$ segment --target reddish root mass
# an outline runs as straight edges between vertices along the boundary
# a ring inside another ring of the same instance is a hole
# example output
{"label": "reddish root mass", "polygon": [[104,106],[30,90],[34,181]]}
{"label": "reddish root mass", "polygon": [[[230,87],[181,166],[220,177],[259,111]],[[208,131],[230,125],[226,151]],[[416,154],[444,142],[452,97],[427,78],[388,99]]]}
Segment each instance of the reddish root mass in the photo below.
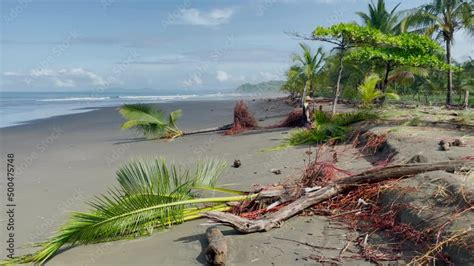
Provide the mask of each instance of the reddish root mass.
{"label": "reddish root mass", "polygon": [[303,110],[302,108],[295,108],[288,114],[287,118],[278,124],[273,126],[271,126],[271,128],[284,127],[304,127]]}
{"label": "reddish root mass", "polygon": [[382,147],[386,144],[387,140],[387,135],[385,134],[378,135],[374,133],[369,132],[364,134],[366,138],[366,142],[365,145],[361,148],[361,152],[365,153],[374,154]]}
{"label": "reddish root mass", "polygon": [[232,135],[246,131],[258,127],[258,126],[257,122],[255,118],[249,111],[247,106],[244,102],[244,101],[241,100],[236,103],[234,110],[234,119],[232,127],[223,134],[228,135]]}

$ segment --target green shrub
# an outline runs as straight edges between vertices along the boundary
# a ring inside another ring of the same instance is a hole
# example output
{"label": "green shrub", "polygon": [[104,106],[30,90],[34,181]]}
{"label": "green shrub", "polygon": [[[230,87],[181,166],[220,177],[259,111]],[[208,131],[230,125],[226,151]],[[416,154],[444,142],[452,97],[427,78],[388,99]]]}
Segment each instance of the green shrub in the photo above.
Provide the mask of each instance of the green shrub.
{"label": "green shrub", "polygon": [[317,144],[332,139],[342,141],[345,139],[347,134],[350,130],[350,125],[351,125],[357,122],[376,119],[378,115],[369,111],[362,111],[338,114],[331,118],[329,113],[327,113],[320,111],[314,113],[315,126],[310,129],[299,129],[291,134],[289,138],[285,140],[285,142],[282,147],[313,144]]}

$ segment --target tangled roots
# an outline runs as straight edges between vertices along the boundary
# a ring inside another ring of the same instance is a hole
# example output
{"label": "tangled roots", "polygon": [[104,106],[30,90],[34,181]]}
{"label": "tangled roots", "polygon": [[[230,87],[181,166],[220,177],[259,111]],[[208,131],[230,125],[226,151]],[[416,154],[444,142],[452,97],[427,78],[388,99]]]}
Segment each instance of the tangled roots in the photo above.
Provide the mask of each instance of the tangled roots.
{"label": "tangled roots", "polygon": [[258,126],[257,122],[255,118],[249,111],[247,106],[244,102],[244,101],[241,100],[236,103],[234,110],[234,120],[231,128],[225,132],[225,135],[232,135],[243,132],[247,130],[256,128]]}

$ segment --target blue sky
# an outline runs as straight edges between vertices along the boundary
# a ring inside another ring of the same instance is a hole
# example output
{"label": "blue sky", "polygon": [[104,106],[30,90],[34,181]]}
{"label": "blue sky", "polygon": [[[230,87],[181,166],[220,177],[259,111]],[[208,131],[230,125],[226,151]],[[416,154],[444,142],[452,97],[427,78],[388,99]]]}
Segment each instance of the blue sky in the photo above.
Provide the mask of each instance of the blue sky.
{"label": "blue sky", "polygon": [[[137,89],[149,88],[161,90],[185,89],[190,91],[232,89],[245,82],[252,83],[274,79],[283,79],[283,73],[290,64],[290,57],[293,52],[298,52],[298,41],[284,32],[310,33],[318,24],[326,26],[339,22],[359,21],[354,12],[367,10],[368,0],[312,0],[196,1],[187,0],[169,1],[143,1],[120,0],[72,1],[6,0],[1,2],[1,46],[0,89],[6,91],[69,91],[116,88]],[[472,39],[462,34],[458,34],[454,55],[455,59],[461,60],[473,54]],[[421,0],[403,1],[399,9],[410,8],[426,2]],[[389,9],[400,1],[386,0]],[[310,42],[314,48],[322,44]]]}

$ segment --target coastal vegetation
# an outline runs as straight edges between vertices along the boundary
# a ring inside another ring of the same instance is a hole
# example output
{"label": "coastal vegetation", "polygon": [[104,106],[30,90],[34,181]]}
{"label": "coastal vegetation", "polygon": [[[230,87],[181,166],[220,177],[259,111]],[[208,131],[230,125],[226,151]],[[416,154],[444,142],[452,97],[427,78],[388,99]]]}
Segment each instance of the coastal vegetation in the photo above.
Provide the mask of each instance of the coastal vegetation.
{"label": "coastal vegetation", "polygon": [[[389,91],[397,93],[401,99],[419,99],[426,103],[442,102],[442,94],[446,95],[444,101],[447,106],[453,105],[455,99],[459,105],[466,100],[472,103],[472,99],[463,99],[473,90],[472,79],[472,57],[464,62],[453,62],[452,57],[452,43],[456,32],[463,30],[468,33],[472,33],[474,28],[473,3],[459,0],[452,1],[436,0],[412,10],[399,10],[399,4],[388,10],[384,0],[369,4],[367,12],[356,12],[362,21],[358,24],[354,23],[338,23],[328,27],[318,27],[309,35],[293,34],[297,37],[309,41],[325,42],[332,45],[332,50],[321,63],[321,70],[313,77],[316,81],[308,90],[308,94],[316,96],[330,97],[334,99],[333,112],[334,115],[339,97],[352,101],[361,100],[357,89],[367,75],[374,73],[381,77],[376,86],[383,93]],[[302,97],[306,79],[291,75],[294,65],[287,72],[287,80],[281,89]],[[378,105],[384,104],[385,97],[378,98]]]}
{"label": "coastal vegetation", "polygon": [[316,111],[314,114],[313,119],[315,126],[310,129],[298,129],[290,135],[288,139],[286,139],[282,145],[277,147],[276,149],[286,148],[288,147],[300,145],[317,145],[329,140],[336,142],[340,142],[346,139],[347,135],[350,131],[351,125],[357,122],[376,119],[379,116],[375,113],[370,111],[361,111],[346,113],[340,113],[333,116],[326,112],[320,111]]}
{"label": "coastal vegetation", "polygon": [[397,100],[401,98],[395,93],[387,92],[383,92],[377,89],[377,84],[380,80],[380,77],[376,74],[371,74],[365,78],[363,83],[359,85],[358,90],[360,96],[361,102],[361,106],[364,108],[371,108],[374,102],[378,99],[382,97],[388,97]]}

